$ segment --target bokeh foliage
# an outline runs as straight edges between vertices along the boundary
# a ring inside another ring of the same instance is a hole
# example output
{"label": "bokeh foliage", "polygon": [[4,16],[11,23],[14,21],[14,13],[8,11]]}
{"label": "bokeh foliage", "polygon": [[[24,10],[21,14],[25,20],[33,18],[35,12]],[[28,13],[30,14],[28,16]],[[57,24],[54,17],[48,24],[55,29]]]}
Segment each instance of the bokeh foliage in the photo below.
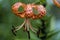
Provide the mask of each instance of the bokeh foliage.
{"label": "bokeh foliage", "polygon": [[[21,25],[21,23],[25,20],[21,18],[20,18],[13,14],[12,9],[11,11],[11,7],[14,3],[18,2],[22,2],[28,4],[28,3],[32,3],[41,4],[46,3],[46,0],[36,0],[38,1],[34,0],[1,0],[0,3],[0,40],[28,40],[27,33],[23,31],[23,28],[17,32],[17,36],[15,38],[11,31],[11,29],[12,25],[17,26],[17,25]],[[50,26],[52,18],[54,22],[53,16],[49,15],[50,16],[46,16],[42,18],[47,21],[46,26],[47,26],[46,30],[48,34],[47,39],[48,40],[49,39],[50,40],[54,40],[52,39],[50,38],[55,35],[60,32],[60,31],[55,32],[54,30],[51,32],[50,33],[51,28],[50,30],[51,24]],[[33,27],[37,28],[41,26],[41,22],[40,19],[32,20],[31,18],[31,23],[33,26]],[[41,39],[37,38],[36,34],[34,34],[31,30],[30,32],[31,36],[31,40],[39,40]],[[48,14],[49,14],[48,10],[47,13]],[[46,5],[48,6],[47,3]],[[46,8],[48,8],[47,6]],[[53,28],[53,27],[52,26],[52,28]]]}

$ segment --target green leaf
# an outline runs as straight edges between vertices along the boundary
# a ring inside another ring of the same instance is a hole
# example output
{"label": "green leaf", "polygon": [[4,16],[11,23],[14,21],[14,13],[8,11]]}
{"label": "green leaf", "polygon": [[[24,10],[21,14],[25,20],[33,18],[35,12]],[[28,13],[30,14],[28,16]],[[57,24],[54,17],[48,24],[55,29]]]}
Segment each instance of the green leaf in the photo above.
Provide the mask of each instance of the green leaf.
{"label": "green leaf", "polygon": [[23,12],[24,10],[24,9],[21,5],[19,8],[19,12]]}
{"label": "green leaf", "polygon": [[2,7],[1,3],[0,6],[0,12],[2,8]]}
{"label": "green leaf", "polygon": [[46,0],[39,0],[34,3],[36,4],[43,4],[41,5],[46,4]]}
{"label": "green leaf", "polygon": [[33,11],[35,15],[38,15],[39,14],[38,11],[34,8],[33,7]]}
{"label": "green leaf", "polygon": [[60,34],[60,30],[55,32],[52,31],[52,33],[49,33],[47,37],[47,39],[48,39],[54,36],[55,34],[56,36],[59,32]]}

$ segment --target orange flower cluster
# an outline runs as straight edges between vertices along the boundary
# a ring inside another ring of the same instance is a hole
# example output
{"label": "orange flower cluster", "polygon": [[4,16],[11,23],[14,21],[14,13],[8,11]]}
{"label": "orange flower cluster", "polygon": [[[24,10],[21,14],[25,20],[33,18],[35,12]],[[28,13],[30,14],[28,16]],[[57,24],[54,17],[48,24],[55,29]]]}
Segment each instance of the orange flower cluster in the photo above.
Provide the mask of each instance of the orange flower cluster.
{"label": "orange flower cluster", "polygon": [[[23,18],[33,18],[31,19],[41,18],[46,14],[46,10],[43,5],[39,5],[31,4],[24,4],[20,2],[15,3],[12,7],[12,11],[15,12],[13,13],[20,17]],[[24,9],[24,11],[23,12],[17,11],[20,9],[18,8],[22,6]],[[38,14],[36,14],[33,12],[33,8],[37,10],[38,12]]]}

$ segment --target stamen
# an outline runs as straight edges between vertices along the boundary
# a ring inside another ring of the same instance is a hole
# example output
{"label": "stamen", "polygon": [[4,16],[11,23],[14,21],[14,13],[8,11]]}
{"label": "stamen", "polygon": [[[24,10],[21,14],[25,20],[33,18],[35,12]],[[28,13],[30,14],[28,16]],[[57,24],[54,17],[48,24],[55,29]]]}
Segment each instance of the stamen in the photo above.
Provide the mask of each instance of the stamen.
{"label": "stamen", "polygon": [[12,26],[12,30],[11,30],[14,36],[16,36],[16,32],[15,31],[14,32],[15,28],[16,27]]}
{"label": "stamen", "polygon": [[29,40],[30,40],[30,33],[31,32],[27,31]]}
{"label": "stamen", "polygon": [[22,26],[17,26],[15,31],[18,31],[19,30],[24,26],[25,22],[25,21],[20,25]]}

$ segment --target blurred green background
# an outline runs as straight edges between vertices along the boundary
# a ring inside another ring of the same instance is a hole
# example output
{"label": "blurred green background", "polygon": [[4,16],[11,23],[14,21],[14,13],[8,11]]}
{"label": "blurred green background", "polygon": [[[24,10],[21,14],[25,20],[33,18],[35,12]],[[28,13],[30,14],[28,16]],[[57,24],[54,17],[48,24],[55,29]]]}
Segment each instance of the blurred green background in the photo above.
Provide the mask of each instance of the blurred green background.
{"label": "blurred green background", "polygon": [[[27,33],[23,31],[23,28],[17,32],[17,36],[16,37],[12,34],[11,29],[12,29],[12,25],[17,26],[17,25],[21,25],[21,23],[25,20],[21,18],[20,18],[13,14],[12,10],[11,12],[11,7],[15,2],[19,1],[27,3],[28,3],[30,2],[26,2],[29,0],[0,0],[0,40],[28,40]],[[51,35],[47,37],[47,40],[60,40],[60,8],[56,7],[53,3],[52,0],[46,0],[47,2],[47,6],[46,7],[48,16],[51,15],[52,15],[51,20],[49,20],[50,24],[49,22],[50,29],[49,27],[50,30],[48,35]],[[40,23],[39,20],[31,20],[31,22],[33,26],[34,27],[38,27],[35,25],[38,25],[39,27]],[[32,31],[30,31],[31,35],[29,36],[31,36],[31,40],[41,40],[35,36],[37,35],[32,32]],[[40,1],[38,0],[31,0],[30,3],[36,2]],[[48,20],[47,16],[46,19]]]}

